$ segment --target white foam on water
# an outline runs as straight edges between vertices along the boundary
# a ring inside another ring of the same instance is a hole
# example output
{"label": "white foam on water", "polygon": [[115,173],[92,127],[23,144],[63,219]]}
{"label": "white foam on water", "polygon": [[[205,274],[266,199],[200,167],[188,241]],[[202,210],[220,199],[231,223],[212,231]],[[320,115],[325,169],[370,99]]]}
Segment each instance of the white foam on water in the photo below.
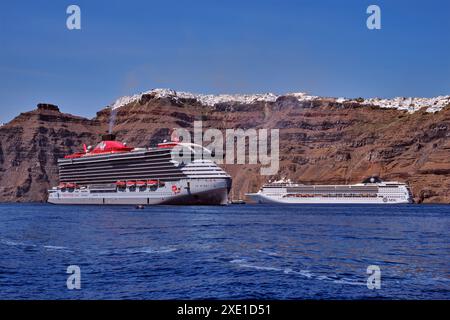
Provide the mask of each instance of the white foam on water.
{"label": "white foam on water", "polygon": [[[24,242],[14,241],[6,239],[0,239],[0,243],[10,246],[30,247],[36,248],[38,246],[34,244],[29,244]],[[70,251],[69,248],[62,246],[46,245],[44,245],[41,247],[47,250],[55,250]]]}
{"label": "white foam on water", "polygon": [[284,270],[279,268],[267,266],[262,266],[249,263],[244,259],[233,259],[235,260],[231,260],[230,263],[237,264],[239,267],[244,268],[249,268],[257,270],[270,271],[280,271]]}
{"label": "white foam on water", "polygon": [[285,274],[297,274],[305,277],[309,279],[310,279],[314,276],[313,275],[309,270],[305,270],[295,271],[289,268],[286,268],[284,271]]}
{"label": "white foam on water", "polygon": [[324,280],[329,281],[333,281],[336,279],[330,278],[331,277],[320,275],[322,276],[319,276],[315,277],[319,280],[324,281]]}
{"label": "white foam on water", "polygon": [[61,246],[46,245],[42,246],[46,249],[51,250],[60,250],[69,251],[69,249],[67,247]]}
{"label": "white foam on water", "polygon": [[269,251],[261,249],[256,249],[256,251],[261,253],[266,254],[270,256],[280,256],[277,252]]}
{"label": "white foam on water", "polygon": [[303,269],[298,271],[290,268],[282,268],[267,266],[263,266],[249,263],[244,259],[235,259],[230,261],[230,263],[236,264],[240,267],[245,268],[249,268],[257,270],[268,271],[281,271],[285,274],[299,275],[312,280],[324,281],[331,282],[336,284],[351,285],[365,286],[367,283],[356,280],[347,278],[337,279],[336,277],[332,277],[323,275],[317,275],[313,274],[310,270]]}
{"label": "white foam on water", "polygon": [[344,278],[342,279],[332,281],[337,284],[345,284],[352,285],[367,286],[367,283],[353,280],[351,279]]}
{"label": "white foam on water", "polygon": [[24,243],[25,242],[19,242],[6,239],[0,239],[0,243],[10,246],[22,246],[35,247],[36,245]]}
{"label": "white foam on water", "polygon": [[177,248],[171,247],[162,247],[158,248],[146,247],[141,247],[143,248],[131,249],[127,250],[128,253],[147,253],[151,254],[168,253],[173,252],[178,250]]}
{"label": "white foam on water", "polygon": [[245,268],[249,268],[257,270],[272,271],[282,271],[283,269],[272,267],[261,266],[250,264],[239,264],[239,266]]}
{"label": "white foam on water", "polygon": [[13,246],[23,245],[23,243],[19,243],[14,241],[3,239],[0,240],[1,243],[6,245]]}
{"label": "white foam on water", "polygon": [[241,264],[239,263],[244,263],[247,261],[244,259],[233,259],[235,260],[231,260],[230,263],[234,263]]}

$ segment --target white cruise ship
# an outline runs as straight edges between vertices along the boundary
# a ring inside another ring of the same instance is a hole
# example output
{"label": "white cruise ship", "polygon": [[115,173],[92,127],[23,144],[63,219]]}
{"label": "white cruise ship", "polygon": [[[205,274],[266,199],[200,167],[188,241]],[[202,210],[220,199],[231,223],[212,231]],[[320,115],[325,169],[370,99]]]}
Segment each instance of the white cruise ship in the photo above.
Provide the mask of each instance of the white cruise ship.
{"label": "white cruise ship", "polygon": [[385,182],[377,177],[370,177],[361,183],[350,185],[313,185],[295,184],[288,181],[280,181],[264,185],[261,190],[256,193],[245,194],[256,203],[304,204],[392,204],[413,203],[412,196],[409,188],[406,184],[394,181]]}
{"label": "white cruise ship", "polygon": [[224,205],[228,203],[228,196],[231,186],[231,177],[211,160],[200,159],[185,163],[179,163],[172,158],[173,148],[180,144],[194,152],[199,146],[193,144],[174,142],[161,143],[155,148],[133,148],[115,140],[115,135],[103,135],[103,141],[93,148],[84,146],[84,151],[70,155],[58,160],[59,177],[60,183],[49,191],[48,203],[57,204],[102,204],[106,205],[121,204],[146,205],[163,204],[177,204]]}

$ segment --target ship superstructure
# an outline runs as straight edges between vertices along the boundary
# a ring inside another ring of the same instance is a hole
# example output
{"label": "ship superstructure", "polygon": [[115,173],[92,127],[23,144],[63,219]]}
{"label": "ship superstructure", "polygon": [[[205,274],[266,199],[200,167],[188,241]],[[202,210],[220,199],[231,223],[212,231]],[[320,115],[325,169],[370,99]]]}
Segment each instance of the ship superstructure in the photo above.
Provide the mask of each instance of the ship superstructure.
{"label": "ship superstructure", "polygon": [[370,177],[361,183],[350,185],[312,185],[298,184],[287,181],[280,181],[264,185],[261,190],[256,193],[247,194],[254,202],[261,203],[307,204],[389,204],[412,203],[412,196],[409,188],[406,184],[394,181],[386,182],[377,177]]}
{"label": "ship superstructure", "polygon": [[[173,159],[172,154],[175,146],[182,144],[178,142],[168,142],[160,143],[156,148],[132,148],[123,143],[116,141],[114,135],[104,135],[102,141],[93,148],[84,146],[84,151],[70,155],[58,160],[59,178],[60,182],[58,186],[49,190],[48,202],[56,204],[133,204],[137,205],[154,204],[228,204],[228,193],[231,187],[231,177],[211,160],[205,159],[198,159],[186,162],[180,162]],[[202,147],[185,143],[184,146],[189,148],[194,152]]]}

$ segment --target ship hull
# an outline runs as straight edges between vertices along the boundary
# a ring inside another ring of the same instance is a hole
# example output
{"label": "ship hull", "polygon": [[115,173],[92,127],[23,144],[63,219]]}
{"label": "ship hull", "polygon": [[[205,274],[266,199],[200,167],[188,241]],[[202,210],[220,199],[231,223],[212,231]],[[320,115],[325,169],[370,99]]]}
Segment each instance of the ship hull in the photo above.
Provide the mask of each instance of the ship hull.
{"label": "ship hull", "polygon": [[292,198],[288,199],[279,197],[272,197],[264,195],[260,193],[255,193],[251,194],[246,194],[253,202],[263,204],[407,204],[413,202],[409,199],[402,200],[394,199],[389,199],[384,197],[364,198]]}
{"label": "ship hull", "polygon": [[224,205],[228,204],[228,194],[231,182],[230,179],[199,179],[191,180],[187,179],[185,180],[166,182],[166,186],[153,189],[148,187],[138,188],[127,188],[122,191],[116,190],[109,190],[98,192],[94,192],[90,190],[52,191],[50,191],[48,202],[53,204],[76,205]]}

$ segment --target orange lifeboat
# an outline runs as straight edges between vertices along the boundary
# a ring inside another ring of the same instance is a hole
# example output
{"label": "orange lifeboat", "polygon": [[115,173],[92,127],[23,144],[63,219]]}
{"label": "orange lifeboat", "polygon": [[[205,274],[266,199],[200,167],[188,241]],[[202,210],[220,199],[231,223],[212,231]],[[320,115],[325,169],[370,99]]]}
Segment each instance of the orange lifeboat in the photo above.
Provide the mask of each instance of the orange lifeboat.
{"label": "orange lifeboat", "polygon": [[148,180],[147,183],[149,186],[156,186],[158,183],[158,181],[156,180]]}
{"label": "orange lifeboat", "polygon": [[137,187],[142,187],[146,185],[146,182],[144,181],[137,181],[136,183]]}
{"label": "orange lifeboat", "polygon": [[126,187],[134,187],[136,185],[136,181],[127,181],[126,185],[128,186]]}
{"label": "orange lifeboat", "polygon": [[126,187],[126,182],[124,181],[117,181],[116,184],[117,187]]}

